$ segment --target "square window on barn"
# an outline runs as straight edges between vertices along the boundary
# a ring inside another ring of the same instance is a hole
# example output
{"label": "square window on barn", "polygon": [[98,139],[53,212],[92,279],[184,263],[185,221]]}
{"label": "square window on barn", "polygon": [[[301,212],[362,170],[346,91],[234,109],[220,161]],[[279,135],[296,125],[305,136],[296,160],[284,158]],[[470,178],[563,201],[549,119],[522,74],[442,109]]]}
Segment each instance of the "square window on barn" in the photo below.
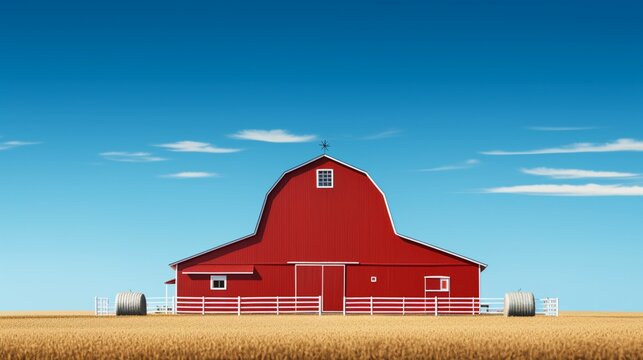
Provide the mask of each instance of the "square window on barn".
{"label": "square window on barn", "polygon": [[226,290],[227,286],[227,277],[224,275],[211,275],[210,280],[210,289],[213,290]]}
{"label": "square window on barn", "polygon": [[333,170],[331,169],[318,169],[317,172],[317,188],[333,188]]}

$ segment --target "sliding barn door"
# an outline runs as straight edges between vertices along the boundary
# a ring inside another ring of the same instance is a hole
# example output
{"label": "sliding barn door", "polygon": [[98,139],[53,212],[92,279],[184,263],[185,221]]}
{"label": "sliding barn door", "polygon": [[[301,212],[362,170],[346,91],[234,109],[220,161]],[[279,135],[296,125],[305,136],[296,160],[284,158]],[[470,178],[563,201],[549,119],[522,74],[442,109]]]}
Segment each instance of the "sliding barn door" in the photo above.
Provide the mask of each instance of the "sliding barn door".
{"label": "sliding barn door", "polygon": [[296,296],[322,296],[322,311],[329,312],[341,312],[343,309],[344,285],[345,274],[343,265],[296,265],[295,272]]}
{"label": "sliding barn door", "polygon": [[323,311],[330,312],[339,312],[343,311],[344,281],[344,266],[323,266]]}

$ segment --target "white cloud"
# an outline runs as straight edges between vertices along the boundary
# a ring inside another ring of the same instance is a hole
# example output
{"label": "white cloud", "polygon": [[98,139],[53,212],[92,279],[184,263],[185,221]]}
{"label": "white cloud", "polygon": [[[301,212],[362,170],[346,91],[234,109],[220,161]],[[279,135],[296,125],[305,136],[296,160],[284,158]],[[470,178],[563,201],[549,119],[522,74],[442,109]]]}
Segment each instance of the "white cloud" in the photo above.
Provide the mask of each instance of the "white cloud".
{"label": "white cloud", "polygon": [[418,171],[427,172],[438,172],[442,171],[461,170],[472,168],[480,163],[479,160],[475,159],[470,159],[462,163],[431,168],[423,169],[422,169]]}
{"label": "white cloud", "polygon": [[518,194],[552,196],[643,196],[643,186],[606,185],[595,184],[573,185],[562,185],[543,184],[539,185],[524,185],[503,187],[491,188],[483,191],[489,193]]}
{"label": "white cloud", "polygon": [[38,142],[16,141],[12,141],[0,142],[0,150],[7,150],[19,147],[31,145],[36,145],[41,143],[39,142]]}
{"label": "white cloud", "polygon": [[591,130],[596,129],[598,128],[593,126],[577,127],[558,127],[538,126],[531,126],[533,127],[528,127],[529,130],[538,131],[576,131]]}
{"label": "white cloud", "polygon": [[180,141],[178,142],[165,144],[155,145],[156,146],[165,148],[171,151],[180,152],[189,152],[212,153],[232,153],[236,152],[241,151],[241,149],[227,148],[220,148],[208,143],[192,141]]}
{"label": "white cloud", "polygon": [[542,167],[538,168],[526,169],[521,169],[522,172],[527,174],[541,176],[547,176],[556,179],[569,179],[592,178],[625,178],[639,176],[635,173],[604,171],[583,170],[577,169],[558,169]]}
{"label": "white cloud", "polygon": [[481,153],[485,155],[527,155],[550,154],[577,153],[613,152],[621,152],[630,151],[639,152],[643,151],[643,141],[639,141],[634,139],[619,139],[614,142],[601,144],[589,143],[578,143],[556,148],[549,148],[525,151],[503,151],[499,150],[483,152]]}
{"label": "white cloud", "polygon": [[161,177],[171,178],[184,179],[203,178],[207,178],[219,176],[215,173],[201,172],[180,172],[178,173],[164,175]]}
{"label": "white cloud", "polygon": [[242,130],[234,134],[228,136],[232,138],[244,140],[250,140],[277,143],[289,143],[308,142],[317,139],[316,135],[298,135],[292,134],[285,130],[280,129],[268,130],[249,129],[247,130]]}
{"label": "white cloud", "polygon": [[374,140],[383,139],[387,138],[394,137],[402,133],[402,130],[390,129],[392,130],[388,130],[373,134],[365,136],[360,139],[364,140]]}
{"label": "white cloud", "polygon": [[114,161],[125,162],[154,162],[168,160],[161,157],[154,156],[150,153],[146,152],[113,152],[105,152],[98,154],[108,160]]}

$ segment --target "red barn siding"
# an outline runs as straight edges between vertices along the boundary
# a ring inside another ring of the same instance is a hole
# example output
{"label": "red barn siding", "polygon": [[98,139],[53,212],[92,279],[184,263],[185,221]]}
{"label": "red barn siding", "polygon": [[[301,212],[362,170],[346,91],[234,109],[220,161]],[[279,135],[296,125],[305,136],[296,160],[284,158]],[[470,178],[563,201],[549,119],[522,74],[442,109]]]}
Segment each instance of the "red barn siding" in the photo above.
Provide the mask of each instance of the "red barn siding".
{"label": "red barn siding", "polygon": [[306,296],[320,296],[322,293],[322,282],[323,270],[322,266],[298,266],[296,269],[296,275],[294,279],[296,283],[296,287],[293,293],[287,295]]}
{"label": "red barn siding", "polygon": [[[314,161],[285,174],[268,195],[255,234],[247,238],[173,264],[178,267],[178,296],[295,296],[295,262],[355,262],[359,263],[325,268],[298,266],[297,276],[308,280],[297,280],[297,295],[328,293],[324,308],[335,309],[337,305],[330,298],[339,298],[338,293],[348,296],[424,296],[424,276],[442,275],[451,277],[451,292],[437,296],[479,296],[479,267],[484,265],[461,256],[419,243],[398,235],[395,231],[384,196],[367,174],[324,155]],[[255,273],[251,275],[229,275],[227,290],[209,290],[209,275],[184,275],[181,270],[198,265],[254,265]],[[333,169],[334,188],[316,188],[316,169]],[[328,273],[328,281],[323,283],[318,278]],[[377,282],[370,283],[371,276],[377,276]]]}
{"label": "red barn siding", "polygon": [[[346,296],[351,297],[367,296],[382,297],[392,296],[403,297],[424,297],[424,276],[449,276],[451,280],[451,291],[447,293],[431,293],[430,296],[447,297],[478,297],[479,273],[477,267],[467,266],[404,266],[373,265],[369,266],[347,266],[347,283],[352,284],[347,289]],[[376,276],[377,280],[374,284],[370,280],[372,276]]]}
{"label": "red barn siding", "polygon": [[345,286],[345,270],[344,266],[323,266],[322,290],[323,302],[323,311],[342,311],[343,307],[343,301]]}
{"label": "red barn siding", "polygon": [[179,271],[179,281],[178,296],[211,296],[215,297],[226,296],[294,296],[294,265],[263,265],[255,267],[255,273],[251,275],[227,275],[228,282],[226,290],[210,290],[210,275],[189,275],[183,274]]}

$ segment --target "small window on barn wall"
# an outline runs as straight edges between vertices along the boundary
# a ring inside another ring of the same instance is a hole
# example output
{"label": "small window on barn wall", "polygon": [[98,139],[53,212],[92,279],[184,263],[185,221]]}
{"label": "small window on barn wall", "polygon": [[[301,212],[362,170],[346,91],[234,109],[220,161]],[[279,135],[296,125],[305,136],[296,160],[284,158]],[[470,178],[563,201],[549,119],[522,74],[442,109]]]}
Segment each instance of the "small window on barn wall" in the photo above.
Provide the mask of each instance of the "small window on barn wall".
{"label": "small window on barn wall", "polygon": [[317,188],[333,188],[333,169],[319,169],[316,171],[317,175]]}
{"label": "small window on barn wall", "polygon": [[447,276],[425,276],[425,292],[450,292],[450,278]]}
{"label": "small window on barn wall", "polygon": [[210,289],[213,290],[226,290],[227,286],[227,277],[224,275],[211,275],[210,280]]}
{"label": "small window on barn wall", "polygon": [[448,278],[444,278],[440,279],[440,290],[443,291],[449,291],[449,285],[450,279]]}

